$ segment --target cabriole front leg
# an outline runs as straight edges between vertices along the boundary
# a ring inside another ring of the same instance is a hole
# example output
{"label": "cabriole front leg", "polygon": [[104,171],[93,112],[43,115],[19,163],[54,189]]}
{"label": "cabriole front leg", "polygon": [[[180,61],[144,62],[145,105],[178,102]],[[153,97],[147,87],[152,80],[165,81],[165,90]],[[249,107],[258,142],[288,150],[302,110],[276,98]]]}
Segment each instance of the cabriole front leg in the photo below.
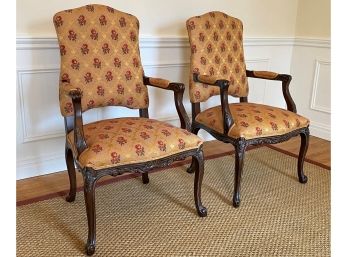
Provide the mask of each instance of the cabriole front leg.
{"label": "cabriole front leg", "polygon": [[96,243],[96,221],[95,200],[95,189],[96,179],[93,175],[92,171],[88,169],[84,171],[84,193],[86,209],[88,225],[88,237],[86,245],[86,251],[87,255],[93,255],[95,251]]}
{"label": "cabriole front leg", "polygon": [[74,163],[73,155],[71,149],[66,146],[65,149],[65,157],[67,168],[68,173],[69,177],[70,187],[69,193],[66,197],[66,201],[71,202],[72,202],[75,200],[76,194],[76,173]]}
{"label": "cabriole front leg", "polygon": [[305,158],[306,153],[308,148],[309,142],[309,130],[310,129],[306,128],[303,133],[300,133],[301,139],[301,145],[298,160],[298,165],[297,170],[298,168],[298,174],[299,182],[304,184],[307,183],[308,178],[304,174],[303,170],[303,166]]}
{"label": "cabriole front leg", "polygon": [[195,168],[194,189],[194,194],[195,204],[197,212],[200,217],[204,217],[207,216],[207,209],[202,205],[201,200],[201,190],[202,182],[204,174],[204,160],[202,148],[199,148],[197,154],[192,157],[192,161],[193,165]]}
{"label": "cabriole front leg", "polygon": [[235,146],[235,168],[234,187],[233,200],[232,202],[234,207],[236,207],[236,208],[240,206],[240,191],[241,177],[243,169],[244,160],[244,156],[246,148],[246,143],[245,139],[241,139],[239,140],[238,140]]}
{"label": "cabriole front leg", "polygon": [[[189,168],[187,168],[187,172],[189,173],[193,173],[196,170],[194,158],[192,158],[191,164]],[[197,135],[199,130],[201,129],[199,128],[194,126],[194,124],[192,124],[191,133],[195,134],[196,135]]]}

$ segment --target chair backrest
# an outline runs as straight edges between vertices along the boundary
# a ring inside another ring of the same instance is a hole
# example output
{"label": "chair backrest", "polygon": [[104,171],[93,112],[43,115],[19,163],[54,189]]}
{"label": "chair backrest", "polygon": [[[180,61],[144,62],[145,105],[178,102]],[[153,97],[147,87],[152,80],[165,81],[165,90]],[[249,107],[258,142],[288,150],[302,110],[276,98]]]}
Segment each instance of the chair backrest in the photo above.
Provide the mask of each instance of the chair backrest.
{"label": "chair backrest", "polygon": [[193,81],[193,73],[213,76],[219,79],[225,79],[230,81],[229,94],[236,97],[246,97],[248,94],[248,82],[246,76],[246,69],[244,57],[243,42],[243,27],[242,23],[239,19],[229,16],[221,12],[215,11],[188,19],[186,23],[191,47],[190,84],[189,89],[190,99],[192,103],[204,102],[213,95],[219,94],[219,88],[198,83]]}
{"label": "chair backrest", "polygon": [[54,15],[53,20],[56,30],[60,48],[61,60],[60,87],[60,108],[63,116],[69,116],[73,114],[72,102],[69,96],[63,95],[63,88],[69,84],[83,91],[82,106],[83,111],[96,107],[107,106],[123,106],[134,109],[148,108],[148,91],[143,82],[143,68],[141,63],[139,47],[139,22],[135,16],[119,11],[107,6],[94,4],[59,12]]}

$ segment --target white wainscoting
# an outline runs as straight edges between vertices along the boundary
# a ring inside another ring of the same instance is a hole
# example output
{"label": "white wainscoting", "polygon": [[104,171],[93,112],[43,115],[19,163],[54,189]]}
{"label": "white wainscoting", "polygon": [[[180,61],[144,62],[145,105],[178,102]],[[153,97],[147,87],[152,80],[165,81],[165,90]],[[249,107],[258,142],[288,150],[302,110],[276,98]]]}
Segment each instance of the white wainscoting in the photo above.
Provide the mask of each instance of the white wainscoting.
{"label": "white wainscoting", "polygon": [[[58,100],[59,52],[56,38],[28,38],[17,38],[17,171],[17,179],[21,179],[61,171],[66,169],[64,157],[64,132],[63,119],[60,114]],[[189,62],[189,44],[187,38],[140,38],[140,44],[142,61],[146,75],[160,77],[175,81],[183,82],[188,86]],[[293,49],[297,47],[316,48],[326,48],[327,43],[313,39],[299,41],[293,38],[247,38],[244,45],[247,65],[248,69],[259,70],[269,70],[281,73],[289,73],[293,70],[291,66],[294,56]],[[150,100],[149,115],[158,119],[169,122],[175,125],[179,125],[179,120],[177,116],[173,100],[173,93],[155,88],[149,88]],[[285,102],[283,98],[279,82],[263,80],[250,79],[250,101],[285,107]],[[305,107],[300,106],[307,100],[309,108],[311,101],[314,101],[314,108],[327,107],[329,102],[319,94],[327,80],[327,59],[319,58],[320,65],[315,84],[316,90],[315,96],[309,92],[308,97],[300,94],[293,95],[300,113],[306,116]],[[86,123],[104,118],[124,116],[137,116],[139,112],[125,108],[108,107],[96,109],[84,113],[84,119]],[[330,125],[325,120],[321,123],[321,119],[313,119],[312,126],[317,126],[318,136],[322,135],[322,131],[330,132]],[[202,109],[219,104],[219,96],[202,105]],[[291,92],[298,93],[297,87],[301,87],[301,80],[294,79],[291,88]],[[184,104],[189,114],[191,107],[188,96],[188,90],[185,91]],[[199,135],[206,140],[214,139],[209,135],[200,130]],[[314,63],[301,72],[311,73],[311,67],[316,64]],[[314,85],[312,80],[308,87],[312,87]],[[237,100],[229,98],[232,103]],[[312,134],[316,134],[315,129]]]}

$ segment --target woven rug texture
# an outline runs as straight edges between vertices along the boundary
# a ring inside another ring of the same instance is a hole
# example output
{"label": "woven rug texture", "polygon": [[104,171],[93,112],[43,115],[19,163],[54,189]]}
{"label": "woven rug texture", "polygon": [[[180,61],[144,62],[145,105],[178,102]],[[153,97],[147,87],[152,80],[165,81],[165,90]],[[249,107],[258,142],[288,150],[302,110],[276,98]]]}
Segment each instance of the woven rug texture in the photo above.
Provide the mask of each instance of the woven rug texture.
{"label": "woven rug texture", "polygon": [[[141,177],[125,180],[96,188],[97,236],[97,244],[95,256],[123,256],[128,257],[156,256],[160,257],[167,256],[282,256],[286,257],[295,256],[330,256],[330,171],[309,163],[305,163],[305,173],[308,177],[308,184],[299,184],[297,177],[297,159],[266,147],[246,151],[241,188],[241,207],[235,208],[231,205],[234,171],[234,154],[205,161],[205,171],[202,190],[202,203],[208,210],[208,217],[200,218],[196,213],[193,196],[193,183],[194,175],[186,173],[185,166],[173,168],[150,174],[150,183],[146,185],[142,184]],[[75,202],[69,203],[60,197],[17,207],[17,256],[50,257],[59,256],[70,257],[85,256],[84,247],[87,237],[87,224],[83,192],[78,192]]]}

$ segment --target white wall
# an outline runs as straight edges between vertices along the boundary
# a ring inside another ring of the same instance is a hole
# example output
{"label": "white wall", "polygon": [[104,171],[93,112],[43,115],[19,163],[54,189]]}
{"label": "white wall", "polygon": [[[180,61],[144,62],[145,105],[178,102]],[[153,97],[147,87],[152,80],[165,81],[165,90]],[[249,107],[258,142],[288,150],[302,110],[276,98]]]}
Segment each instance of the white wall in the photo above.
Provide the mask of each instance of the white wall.
{"label": "white wall", "polygon": [[[294,78],[291,88],[300,113],[307,115],[305,107],[310,96],[303,96],[297,88],[302,86],[302,73],[311,73],[312,65],[302,66],[302,71],[294,69],[299,61],[292,50],[297,48],[295,35],[298,22],[296,25],[298,1],[288,0],[275,0],[261,1],[253,0],[227,1],[200,1],[199,5],[194,1],[187,1],[131,0],[126,2],[104,1],[95,1],[95,3],[103,3],[138,16],[141,24],[140,35],[141,54],[146,75],[153,75],[188,84],[189,45],[187,39],[185,24],[186,18],[211,10],[220,10],[244,20],[245,52],[248,68],[258,70],[270,70],[282,73],[291,73]],[[85,1],[61,1],[52,0],[48,2],[33,0],[17,0],[17,149],[17,179],[45,174],[66,169],[64,158],[64,134],[63,119],[60,115],[58,99],[59,53],[53,25],[51,20],[54,13],[63,9],[71,8],[90,3]],[[250,79],[250,101],[285,107],[280,85],[275,82]],[[172,101],[173,93],[150,88],[150,116],[176,124],[179,124],[174,104],[168,105]],[[112,116],[137,115],[137,112],[125,109],[115,108],[87,111],[85,118],[86,122]],[[328,73],[322,72],[317,87],[321,90],[323,81],[327,80]],[[310,48],[323,42],[314,38],[305,42]],[[187,91],[184,101],[187,111],[191,111]],[[218,103],[217,97],[204,106],[210,106]],[[213,138],[200,131],[201,136],[207,140]],[[323,100],[320,95],[317,102],[321,105]]]}

